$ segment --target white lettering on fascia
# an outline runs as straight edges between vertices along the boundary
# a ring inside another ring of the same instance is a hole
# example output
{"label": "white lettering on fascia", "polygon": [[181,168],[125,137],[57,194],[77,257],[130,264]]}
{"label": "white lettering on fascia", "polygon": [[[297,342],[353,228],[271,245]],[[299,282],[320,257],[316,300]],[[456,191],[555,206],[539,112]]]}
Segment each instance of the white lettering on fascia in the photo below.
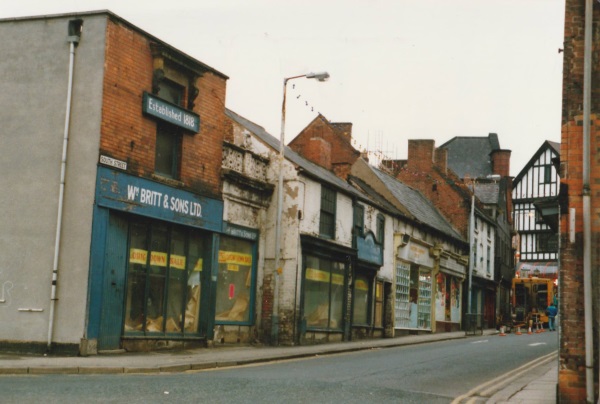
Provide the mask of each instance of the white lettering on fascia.
{"label": "white lettering on fascia", "polygon": [[200,203],[194,201],[168,195],[160,192],[131,185],[127,185],[127,199],[130,201],[137,202],[144,205],[161,208],[173,212],[200,218],[202,217],[202,207]]}

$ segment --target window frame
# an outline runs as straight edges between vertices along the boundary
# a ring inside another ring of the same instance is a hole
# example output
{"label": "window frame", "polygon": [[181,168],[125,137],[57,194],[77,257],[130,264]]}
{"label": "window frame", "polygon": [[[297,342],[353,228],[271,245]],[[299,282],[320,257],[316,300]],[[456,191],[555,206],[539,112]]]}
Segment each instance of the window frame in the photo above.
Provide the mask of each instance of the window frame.
{"label": "window frame", "polygon": [[[319,235],[324,238],[329,239],[335,239],[336,233],[336,221],[337,199],[337,192],[331,188],[330,188],[322,184],[321,189],[320,220],[319,218]],[[329,223],[326,222],[326,218],[330,219]]]}

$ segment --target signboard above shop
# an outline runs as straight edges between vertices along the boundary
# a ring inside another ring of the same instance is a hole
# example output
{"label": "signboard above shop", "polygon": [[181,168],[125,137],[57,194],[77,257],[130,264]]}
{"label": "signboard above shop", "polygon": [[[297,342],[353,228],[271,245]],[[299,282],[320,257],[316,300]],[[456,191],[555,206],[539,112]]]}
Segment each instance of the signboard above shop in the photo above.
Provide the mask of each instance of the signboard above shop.
{"label": "signboard above shop", "polygon": [[200,129],[200,117],[193,112],[182,108],[174,104],[168,102],[146,92],[143,93],[143,104],[142,109],[144,113],[174,125],[195,133],[198,133]]}

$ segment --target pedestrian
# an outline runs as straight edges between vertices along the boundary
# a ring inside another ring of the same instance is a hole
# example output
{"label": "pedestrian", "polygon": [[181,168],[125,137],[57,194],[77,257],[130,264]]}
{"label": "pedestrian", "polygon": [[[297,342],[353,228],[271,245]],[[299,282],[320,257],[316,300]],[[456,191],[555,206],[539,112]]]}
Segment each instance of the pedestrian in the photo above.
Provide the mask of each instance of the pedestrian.
{"label": "pedestrian", "polygon": [[550,305],[546,310],[549,320],[549,331],[554,331],[556,330],[555,325],[555,319],[558,312],[558,310],[553,301]]}

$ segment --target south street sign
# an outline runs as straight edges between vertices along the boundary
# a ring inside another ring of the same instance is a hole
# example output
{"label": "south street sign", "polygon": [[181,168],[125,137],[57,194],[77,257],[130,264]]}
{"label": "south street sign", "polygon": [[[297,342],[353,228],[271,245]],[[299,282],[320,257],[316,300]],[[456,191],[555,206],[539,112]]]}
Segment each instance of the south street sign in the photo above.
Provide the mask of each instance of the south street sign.
{"label": "south street sign", "polygon": [[200,119],[198,115],[154,96],[144,91],[143,98],[143,113],[150,115],[195,133],[198,133],[200,128]]}

